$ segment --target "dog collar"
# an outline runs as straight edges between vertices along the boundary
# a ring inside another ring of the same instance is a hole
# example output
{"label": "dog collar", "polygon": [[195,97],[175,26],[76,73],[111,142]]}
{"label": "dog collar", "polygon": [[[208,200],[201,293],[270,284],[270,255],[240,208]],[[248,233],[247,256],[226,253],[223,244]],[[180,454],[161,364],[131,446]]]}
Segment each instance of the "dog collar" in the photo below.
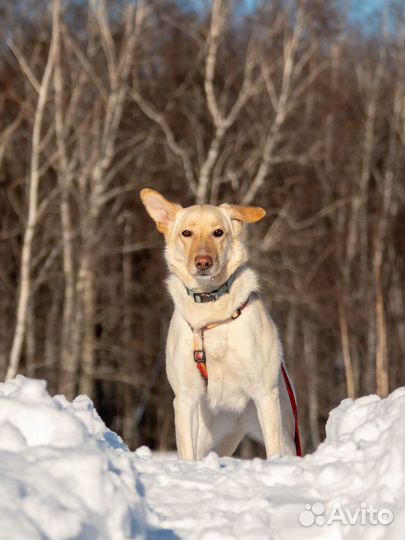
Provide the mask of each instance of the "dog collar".
{"label": "dog collar", "polygon": [[229,293],[231,287],[236,277],[236,272],[234,272],[224,284],[219,288],[209,292],[196,292],[192,289],[185,286],[188,295],[192,297],[196,303],[206,303],[218,300],[222,295]]}

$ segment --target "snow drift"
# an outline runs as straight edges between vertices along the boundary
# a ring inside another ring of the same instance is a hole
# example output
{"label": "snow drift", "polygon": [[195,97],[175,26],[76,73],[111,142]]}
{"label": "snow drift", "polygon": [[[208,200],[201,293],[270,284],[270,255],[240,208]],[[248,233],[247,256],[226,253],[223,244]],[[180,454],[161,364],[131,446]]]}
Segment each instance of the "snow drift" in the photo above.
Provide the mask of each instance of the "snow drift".
{"label": "snow drift", "polygon": [[211,540],[224,539],[309,539],[398,540],[405,537],[404,486],[404,426],[405,388],[399,388],[386,399],[371,395],[354,401],[347,399],[331,412],[326,426],[327,438],[314,453],[303,458],[281,457],[266,461],[255,459],[248,461],[229,458],[220,459],[213,453],[199,463],[185,462],[152,454],[145,446],[131,453],[117,434],[108,430],[87,397],[80,396],[70,403],[62,396],[49,397],[44,381],[32,380],[19,376],[14,380],[0,384],[0,540],[120,540],[136,538],[173,540],[178,538]]}

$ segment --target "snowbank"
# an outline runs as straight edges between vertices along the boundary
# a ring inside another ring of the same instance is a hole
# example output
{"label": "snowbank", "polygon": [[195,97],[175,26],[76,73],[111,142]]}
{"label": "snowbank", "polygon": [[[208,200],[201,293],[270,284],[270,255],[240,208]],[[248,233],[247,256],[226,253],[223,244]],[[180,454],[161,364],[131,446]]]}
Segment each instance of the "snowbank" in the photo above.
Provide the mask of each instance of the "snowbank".
{"label": "snowbank", "polygon": [[119,540],[137,538],[173,540],[178,538],[207,540],[230,539],[309,539],[398,540],[405,537],[404,486],[404,426],[405,388],[398,389],[385,400],[373,395],[356,400],[344,400],[330,415],[327,425],[327,438],[314,453],[302,459],[289,457],[246,461],[228,458],[219,459],[213,453],[199,463],[181,462],[173,458],[163,458],[142,447],[132,454],[116,434],[107,429],[88,398],[81,395],[71,403],[62,396],[49,397],[44,382],[20,377],[0,385],[0,540]]}
{"label": "snowbank", "polygon": [[88,398],[81,395],[70,404],[63,396],[50,397],[46,390],[46,382],[17,376],[14,380],[0,385],[0,540],[54,540],[75,539],[79,540],[135,538],[144,534],[144,505],[136,488],[137,476],[136,463],[119,436],[107,429]]}

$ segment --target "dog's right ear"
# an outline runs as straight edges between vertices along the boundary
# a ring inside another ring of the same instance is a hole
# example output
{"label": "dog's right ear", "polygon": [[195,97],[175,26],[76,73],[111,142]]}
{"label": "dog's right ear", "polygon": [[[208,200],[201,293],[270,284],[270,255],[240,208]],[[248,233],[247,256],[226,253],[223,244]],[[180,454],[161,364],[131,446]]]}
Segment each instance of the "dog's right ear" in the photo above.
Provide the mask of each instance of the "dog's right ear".
{"label": "dog's right ear", "polygon": [[141,200],[149,214],[155,222],[158,230],[165,235],[169,231],[174,221],[176,214],[182,208],[180,205],[172,203],[166,199],[158,192],[152,189],[146,188],[143,188],[140,193]]}

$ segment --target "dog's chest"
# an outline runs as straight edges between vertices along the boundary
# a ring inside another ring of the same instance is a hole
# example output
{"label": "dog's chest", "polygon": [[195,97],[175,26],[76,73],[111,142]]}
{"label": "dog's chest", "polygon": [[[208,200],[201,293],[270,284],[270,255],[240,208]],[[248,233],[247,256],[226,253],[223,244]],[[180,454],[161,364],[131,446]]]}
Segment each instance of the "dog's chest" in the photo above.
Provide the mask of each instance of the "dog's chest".
{"label": "dog's chest", "polygon": [[218,328],[213,330],[209,330],[204,333],[204,344],[206,351],[207,355],[212,361],[217,362],[224,359],[227,354],[231,352],[230,350],[228,332],[224,329],[220,329]]}
{"label": "dog's chest", "polygon": [[232,342],[228,331],[224,328],[206,333],[204,343],[206,353],[208,373],[207,398],[209,405],[213,408],[223,408],[237,412],[244,409],[249,398],[244,389],[243,363],[238,350]]}

